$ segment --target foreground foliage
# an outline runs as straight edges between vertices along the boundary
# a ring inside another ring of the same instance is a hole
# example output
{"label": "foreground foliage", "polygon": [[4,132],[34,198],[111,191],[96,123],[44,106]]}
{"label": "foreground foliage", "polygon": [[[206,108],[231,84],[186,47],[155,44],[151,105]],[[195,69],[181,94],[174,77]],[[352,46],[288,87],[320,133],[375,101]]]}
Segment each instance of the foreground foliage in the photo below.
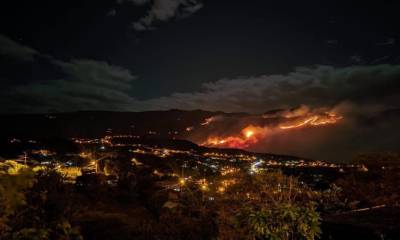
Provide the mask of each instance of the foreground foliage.
{"label": "foreground foliage", "polygon": [[67,200],[69,196],[65,196],[66,188],[61,177],[58,173],[50,171],[46,172],[41,171],[36,173],[30,169],[14,162],[7,162],[0,167],[0,239],[31,240],[59,239],[68,240],[77,240],[82,239],[77,228],[72,227],[69,221],[67,212],[68,207],[63,200]]}
{"label": "foreground foliage", "polygon": [[[12,161],[0,162],[0,239],[10,240],[19,239],[53,239],[57,240],[104,239],[166,239],[176,240],[183,239],[257,240],[261,239],[280,240],[309,240],[318,239],[322,233],[320,224],[324,216],[354,208],[379,204],[399,205],[399,177],[397,169],[377,167],[371,165],[372,160],[367,157],[369,171],[352,173],[337,181],[329,189],[318,191],[311,189],[294,177],[287,176],[279,172],[259,172],[253,175],[243,172],[235,172],[208,180],[216,185],[201,185],[197,182],[179,182],[176,176],[172,177],[160,176],[150,167],[135,167],[129,162],[117,159],[107,159],[99,162],[99,173],[86,174],[72,169],[74,173],[62,175],[58,172],[45,169],[32,169]],[[178,192],[157,184],[165,181],[174,182],[180,187]],[[71,181],[71,175],[76,176],[76,182]],[[390,161],[385,157],[385,165]]]}
{"label": "foreground foliage", "polygon": [[299,183],[295,178],[286,176],[279,173],[268,173],[260,174],[254,177],[242,176],[238,180],[239,184],[232,186],[221,198],[218,210],[219,215],[220,239],[271,239],[275,240],[298,239],[305,239],[309,240],[314,239],[320,235],[321,231],[319,226],[320,222],[320,217],[316,209],[316,204],[312,199],[313,194],[311,190]]}

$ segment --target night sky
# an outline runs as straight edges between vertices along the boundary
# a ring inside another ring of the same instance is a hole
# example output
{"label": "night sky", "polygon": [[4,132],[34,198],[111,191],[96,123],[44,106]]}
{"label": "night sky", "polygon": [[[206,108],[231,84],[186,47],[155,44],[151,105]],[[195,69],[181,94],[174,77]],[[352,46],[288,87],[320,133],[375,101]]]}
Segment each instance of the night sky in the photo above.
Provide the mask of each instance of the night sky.
{"label": "night sky", "polygon": [[54,1],[5,1],[0,11],[1,20],[0,44],[2,112],[36,112],[90,110],[116,110],[131,111],[172,108],[262,112],[273,108],[290,107],[302,104],[321,105],[334,105],[344,101],[360,102],[398,96],[399,85],[398,81],[400,56],[399,40],[400,4],[396,1],[254,1],[142,0],[126,0],[104,1],[84,0]]}
{"label": "night sky", "polygon": [[252,150],[294,154],[308,157],[338,160],[366,151],[398,151],[400,147],[399,131],[400,107],[400,1],[341,1],[325,0],[293,1],[163,0],[119,0],[97,1],[93,0],[23,1],[3,1],[0,11],[0,77],[1,113],[40,113],[91,110],[136,111],[178,109],[190,110],[199,109],[216,111],[262,113],[272,109],[288,109],[304,105],[311,109],[328,108],[344,117],[338,126],[314,130],[306,129],[268,138]]}

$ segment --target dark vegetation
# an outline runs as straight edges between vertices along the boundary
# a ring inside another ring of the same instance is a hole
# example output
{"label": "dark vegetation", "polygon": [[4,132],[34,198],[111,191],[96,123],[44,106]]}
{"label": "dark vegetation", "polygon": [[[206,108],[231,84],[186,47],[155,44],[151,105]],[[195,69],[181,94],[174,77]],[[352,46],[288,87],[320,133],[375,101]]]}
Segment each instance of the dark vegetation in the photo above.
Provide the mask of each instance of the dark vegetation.
{"label": "dark vegetation", "polygon": [[[157,183],[161,181],[179,181],[173,177],[161,177],[155,174],[152,168],[135,166],[125,161],[123,155],[116,154],[111,161],[105,161],[101,168],[108,168],[109,175],[92,173],[83,175],[77,178],[75,183],[65,182],[63,176],[52,170],[33,171],[19,165],[2,164],[0,170],[0,239],[111,239],[308,239],[397,239],[400,227],[398,223],[400,198],[398,168],[399,156],[394,154],[381,154],[360,156],[356,161],[367,166],[368,171],[351,173],[337,180],[324,190],[315,190],[302,183],[295,177],[285,175],[278,171],[261,173],[253,176],[239,173],[230,177],[236,182],[228,188],[221,190],[213,190],[206,185],[204,189],[189,183],[181,185],[180,192],[164,188]],[[362,211],[351,211],[355,209],[373,207],[385,204],[385,207]]]}
{"label": "dark vegetation", "polygon": [[50,138],[54,137],[61,138],[81,137],[94,138],[103,137],[108,129],[112,129],[114,134],[130,134],[145,135],[150,130],[157,132],[157,136],[167,138],[172,137],[167,133],[174,130],[184,134],[185,128],[189,126],[198,125],[203,122],[205,118],[219,114],[223,112],[191,111],[169,110],[171,111],[128,112],[113,112],[95,111],[63,113],[43,114],[13,115],[2,115],[0,119],[0,136],[23,138]]}

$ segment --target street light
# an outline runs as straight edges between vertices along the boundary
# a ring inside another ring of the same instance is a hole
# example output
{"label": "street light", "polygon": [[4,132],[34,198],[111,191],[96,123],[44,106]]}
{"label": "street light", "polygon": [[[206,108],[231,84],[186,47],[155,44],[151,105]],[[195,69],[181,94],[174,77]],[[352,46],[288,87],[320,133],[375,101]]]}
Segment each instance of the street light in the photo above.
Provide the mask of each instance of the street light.
{"label": "street light", "polygon": [[184,178],[181,178],[179,182],[182,186],[185,185],[186,181]]}

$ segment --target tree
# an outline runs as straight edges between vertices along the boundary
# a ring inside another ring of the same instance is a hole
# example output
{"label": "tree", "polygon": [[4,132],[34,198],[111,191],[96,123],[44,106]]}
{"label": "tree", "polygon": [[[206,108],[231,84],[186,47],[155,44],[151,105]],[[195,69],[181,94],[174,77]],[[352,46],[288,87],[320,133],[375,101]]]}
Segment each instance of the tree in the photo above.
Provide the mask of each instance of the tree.
{"label": "tree", "polygon": [[223,194],[218,203],[218,216],[220,239],[257,239],[261,238],[275,240],[301,239],[310,240],[314,239],[320,235],[320,217],[316,210],[316,205],[312,200],[312,191],[305,186],[300,184],[296,178],[286,176],[278,172],[276,173],[261,173],[254,176],[242,175],[237,178],[236,184],[229,188]]}
{"label": "tree", "polygon": [[60,240],[77,240],[81,239],[78,228],[71,226],[69,219],[71,215],[71,200],[73,199],[68,193],[68,186],[64,183],[62,178],[57,172],[51,171],[42,171],[35,173],[29,168],[25,166],[16,171],[14,164],[9,164],[9,169],[1,165],[0,176],[0,239],[9,240],[26,240],[30,239],[39,240],[51,239]]}
{"label": "tree", "polygon": [[25,190],[33,186],[34,182],[34,173],[27,168],[18,167],[16,163],[7,162],[5,163],[1,163],[0,170],[0,239],[7,235],[12,228],[10,224],[10,218],[14,215],[17,210],[26,205]]}

